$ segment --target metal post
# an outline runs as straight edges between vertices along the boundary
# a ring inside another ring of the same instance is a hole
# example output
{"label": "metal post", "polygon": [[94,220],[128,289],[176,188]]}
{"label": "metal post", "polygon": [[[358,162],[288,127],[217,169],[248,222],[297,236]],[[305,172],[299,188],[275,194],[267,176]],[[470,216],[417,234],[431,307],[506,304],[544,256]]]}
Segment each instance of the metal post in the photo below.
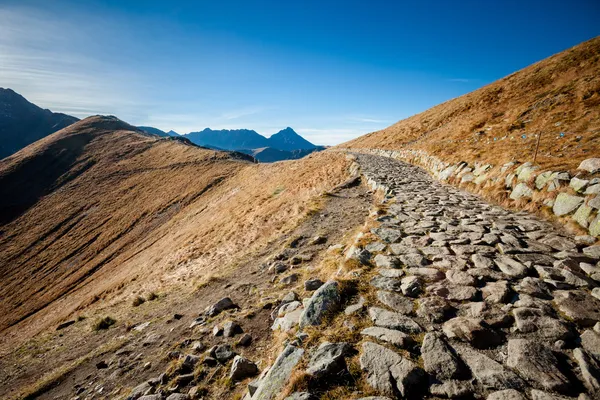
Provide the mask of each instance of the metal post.
{"label": "metal post", "polygon": [[538,152],[539,147],[542,134],[542,132],[541,131],[538,135],[538,138],[536,146],[534,155],[533,162],[535,164]]}

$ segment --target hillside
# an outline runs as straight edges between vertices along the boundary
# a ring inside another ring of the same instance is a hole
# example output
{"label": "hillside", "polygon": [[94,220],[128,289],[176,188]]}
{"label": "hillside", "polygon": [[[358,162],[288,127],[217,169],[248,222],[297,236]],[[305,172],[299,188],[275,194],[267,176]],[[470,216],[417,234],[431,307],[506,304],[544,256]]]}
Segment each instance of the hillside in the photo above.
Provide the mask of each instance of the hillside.
{"label": "hillside", "polygon": [[43,109],[29,102],[22,96],[10,89],[0,88],[0,159],[4,158],[16,152],[26,146],[48,135],[72,124],[79,119],[65,114],[58,113],[54,113],[49,110]]}
{"label": "hillside", "polygon": [[312,149],[303,149],[287,151],[277,149],[269,147],[265,147],[267,148],[262,148],[246,150],[239,150],[242,152],[250,155],[260,162],[266,163],[287,160],[293,160],[302,158],[309,154],[313,152],[322,150],[324,147],[316,147]]}
{"label": "hillside", "polygon": [[583,159],[598,156],[600,152],[600,36],[532,65],[473,92],[434,107],[424,112],[401,121],[383,130],[371,133],[341,145],[339,147],[397,149],[414,149],[423,150],[447,162],[470,161],[488,162],[497,165],[513,160],[532,161],[538,134],[542,134],[536,162],[543,167],[575,169]]}
{"label": "hillside", "polygon": [[[113,117],[90,117],[42,139],[0,162],[0,298],[0,367],[7,372],[12,358],[33,357],[25,371],[10,370],[1,381],[0,397],[6,398],[7,391],[19,391],[48,372],[64,368],[67,362],[112,342],[120,330],[112,330],[89,341],[90,327],[98,316],[106,313],[117,317],[119,326],[125,329],[127,320],[145,318],[130,306],[137,295],[154,292],[167,297],[155,304],[163,315],[173,313],[173,302],[204,303],[219,295],[219,290],[211,289],[205,297],[183,300],[197,289],[199,282],[226,279],[231,274],[244,275],[236,269],[242,260],[259,251],[273,251],[267,245],[276,240],[285,240],[286,235],[322,205],[321,194],[346,179],[348,163],[343,156],[323,153],[283,165],[256,165],[242,154],[203,149],[183,141],[148,135]],[[46,350],[52,361],[41,370],[32,350],[40,340],[63,344]],[[79,315],[91,318],[78,328],[69,329],[74,334],[54,336],[51,332],[61,322]],[[41,339],[49,334],[55,339]]]}

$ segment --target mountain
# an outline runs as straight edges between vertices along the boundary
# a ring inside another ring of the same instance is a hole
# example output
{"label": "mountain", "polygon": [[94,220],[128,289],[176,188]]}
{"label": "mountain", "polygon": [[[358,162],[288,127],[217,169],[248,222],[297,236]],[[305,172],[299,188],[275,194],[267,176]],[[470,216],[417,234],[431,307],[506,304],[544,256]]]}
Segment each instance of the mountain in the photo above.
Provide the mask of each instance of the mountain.
{"label": "mountain", "polygon": [[24,97],[10,89],[0,88],[0,159],[4,158],[18,151],[28,145],[50,134],[68,126],[79,120],[77,118],[61,113],[54,113],[49,110],[41,108],[27,101]]}
{"label": "mountain", "polygon": [[536,163],[543,167],[569,169],[575,169],[583,159],[599,156],[600,149],[600,37],[597,37],[532,65],[470,93],[443,103],[382,130],[363,136],[344,144],[339,147],[422,150],[447,162],[472,161],[499,165],[514,160],[531,161],[537,145],[537,134],[541,134]]}
{"label": "mountain", "polygon": [[269,146],[267,139],[253,130],[244,129],[228,130],[214,130],[207,128],[199,132],[193,132],[183,135],[197,145],[204,146],[214,147],[227,150],[235,150],[260,148]]}
{"label": "mountain", "polygon": [[317,146],[311,143],[298,134],[291,128],[287,127],[273,135],[268,139],[269,147],[275,148],[275,149],[287,151],[315,149]]}
{"label": "mountain", "polygon": [[287,160],[293,160],[302,158],[316,151],[320,151],[326,148],[322,146],[316,146],[312,149],[300,149],[288,151],[281,150],[270,147],[255,149],[243,149],[238,151],[253,156],[257,161],[265,163]]}
{"label": "mountain", "polygon": [[[275,159],[286,155],[289,157],[283,159],[291,159],[296,157],[289,152],[300,150],[319,150],[323,147],[316,146],[303,138],[295,132],[292,128],[288,127],[267,138],[259,134],[253,130],[242,129],[236,130],[214,130],[207,128],[199,132],[192,132],[184,136],[197,145],[213,148],[229,150],[238,150],[251,153],[254,150],[267,148],[280,151],[277,156],[271,149],[269,152]],[[294,154],[302,154],[300,151]]]}
{"label": "mountain", "polygon": [[172,137],[176,137],[181,136],[180,134],[172,130],[171,130],[167,132],[167,135]]}

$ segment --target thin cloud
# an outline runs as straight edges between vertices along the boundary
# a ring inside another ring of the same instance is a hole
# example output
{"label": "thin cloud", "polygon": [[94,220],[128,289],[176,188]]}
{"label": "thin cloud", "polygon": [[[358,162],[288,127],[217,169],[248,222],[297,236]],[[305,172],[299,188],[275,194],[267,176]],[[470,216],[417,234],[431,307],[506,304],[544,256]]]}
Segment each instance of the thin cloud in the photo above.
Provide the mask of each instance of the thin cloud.
{"label": "thin cloud", "polygon": [[468,83],[474,81],[473,79],[463,78],[452,78],[450,79],[447,80],[451,82]]}
{"label": "thin cloud", "polygon": [[387,120],[373,118],[357,117],[350,117],[349,120],[353,122],[370,123],[377,124],[381,124],[388,123],[391,121]]}

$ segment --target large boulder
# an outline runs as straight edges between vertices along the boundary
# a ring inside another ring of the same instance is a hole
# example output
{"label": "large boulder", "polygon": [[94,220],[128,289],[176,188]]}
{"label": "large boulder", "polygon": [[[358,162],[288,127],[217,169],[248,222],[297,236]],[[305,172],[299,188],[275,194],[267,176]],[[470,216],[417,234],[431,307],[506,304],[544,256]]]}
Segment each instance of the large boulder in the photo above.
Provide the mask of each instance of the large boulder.
{"label": "large boulder", "polygon": [[327,282],[318,289],[317,289],[309,300],[300,318],[300,328],[307,326],[313,326],[320,325],[326,314],[334,312],[339,308],[341,300],[339,290],[339,284],[335,281],[332,280]]}

